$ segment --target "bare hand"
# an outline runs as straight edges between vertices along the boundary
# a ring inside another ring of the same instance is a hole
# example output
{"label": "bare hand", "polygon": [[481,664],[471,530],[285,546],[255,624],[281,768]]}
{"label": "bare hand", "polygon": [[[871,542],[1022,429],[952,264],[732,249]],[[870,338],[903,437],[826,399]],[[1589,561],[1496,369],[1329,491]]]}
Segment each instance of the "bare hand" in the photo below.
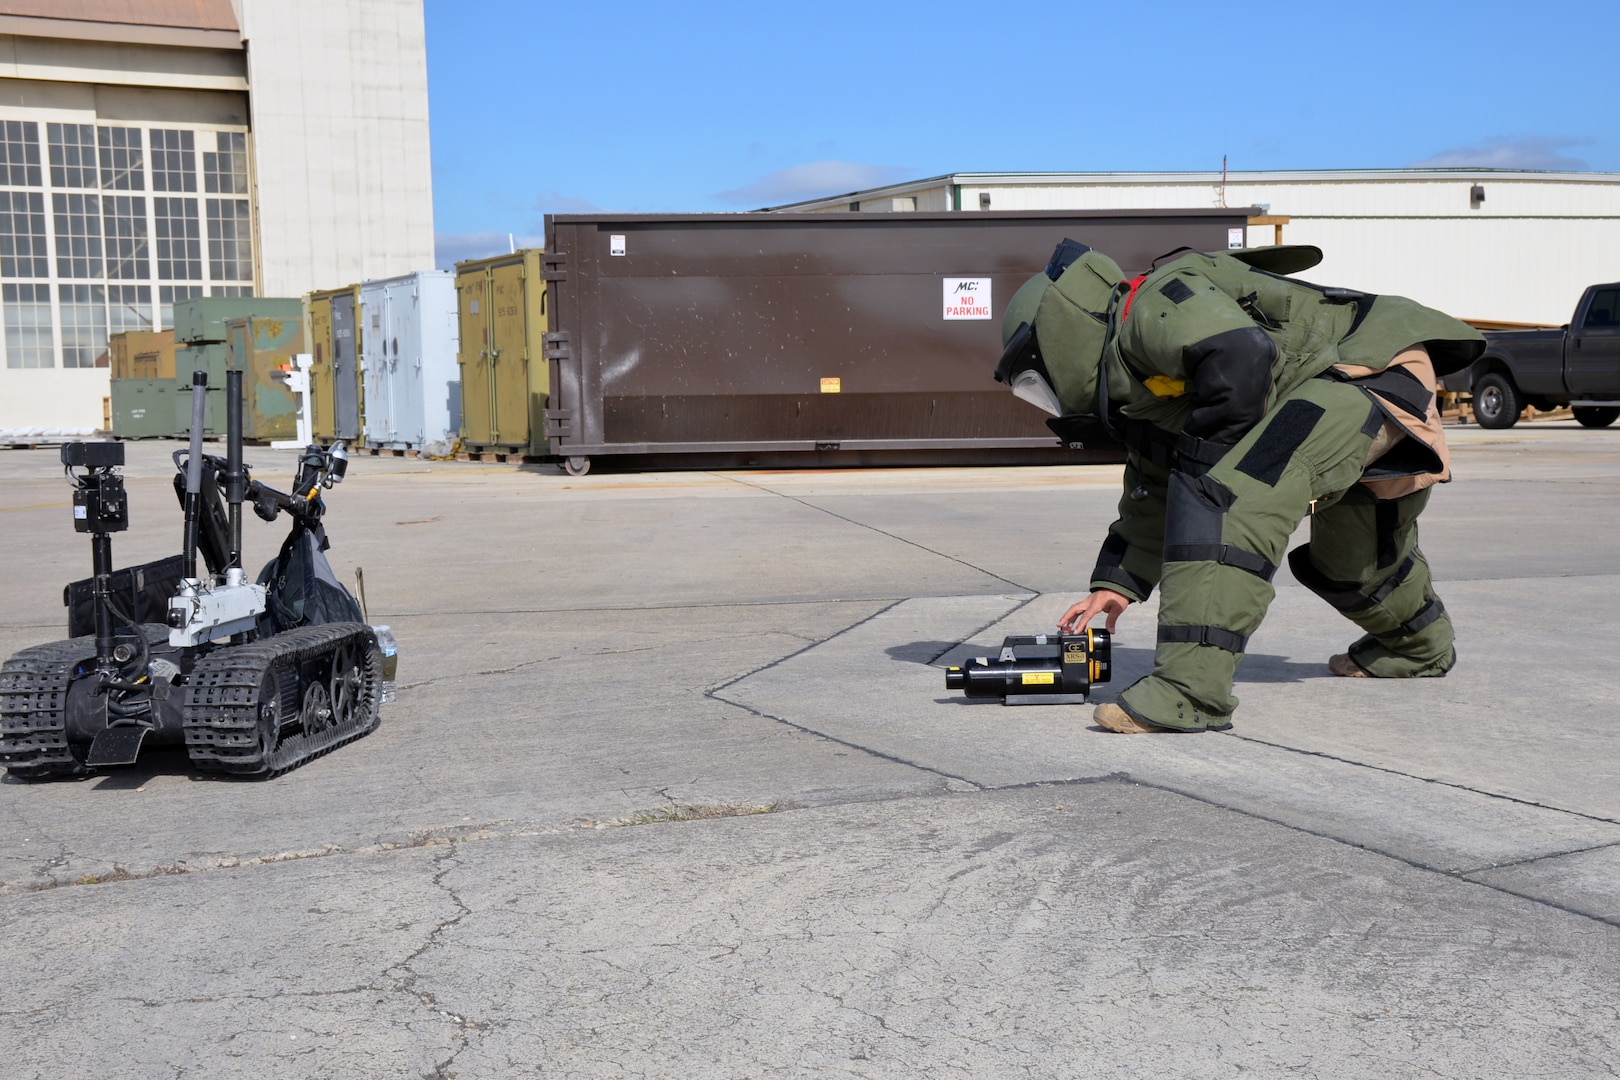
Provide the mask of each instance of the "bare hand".
{"label": "bare hand", "polygon": [[1058,626],[1061,632],[1068,634],[1078,634],[1100,613],[1107,613],[1105,628],[1109,634],[1113,634],[1118,617],[1132,601],[1120,593],[1106,589],[1099,589],[1092,592],[1086,599],[1071,606],[1059,620]]}

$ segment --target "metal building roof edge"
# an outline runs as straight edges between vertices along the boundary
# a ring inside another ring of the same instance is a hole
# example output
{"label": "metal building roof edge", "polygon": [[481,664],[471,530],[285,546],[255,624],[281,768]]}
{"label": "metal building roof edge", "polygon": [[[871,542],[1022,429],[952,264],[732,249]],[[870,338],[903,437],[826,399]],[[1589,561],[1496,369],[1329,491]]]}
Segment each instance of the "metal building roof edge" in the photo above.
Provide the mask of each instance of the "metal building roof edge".
{"label": "metal building roof edge", "polygon": [[1492,167],[1425,167],[1419,168],[1304,170],[1191,171],[1140,172],[959,172],[942,178],[963,185],[982,182],[1032,184],[1056,182],[1076,183],[1094,179],[1100,182],[1173,183],[1220,183],[1224,176],[1225,182],[1338,182],[1364,180],[1451,180],[1483,175],[1494,179],[1559,180],[1620,183],[1620,172],[1560,170],[1511,169]]}
{"label": "metal building roof edge", "polygon": [[131,44],[241,51],[244,46],[240,32],[232,30],[204,29],[0,14],[0,34],[21,37],[55,39],[72,42],[94,42],[118,44]]}
{"label": "metal building roof edge", "polygon": [[[941,186],[1040,186],[1089,184],[1221,184],[1224,175],[1218,171],[1170,171],[1162,172],[957,172],[761,208],[759,212],[779,213],[910,194]],[[1225,184],[1284,183],[1316,183],[1370,181],[1436,181],[1474,178],[1500,180],[1549,181],[1580,183],[1620,184],[1620,172],[1572,171],[1460,167],[1436,168],[1229,171],[1224,176]]]}

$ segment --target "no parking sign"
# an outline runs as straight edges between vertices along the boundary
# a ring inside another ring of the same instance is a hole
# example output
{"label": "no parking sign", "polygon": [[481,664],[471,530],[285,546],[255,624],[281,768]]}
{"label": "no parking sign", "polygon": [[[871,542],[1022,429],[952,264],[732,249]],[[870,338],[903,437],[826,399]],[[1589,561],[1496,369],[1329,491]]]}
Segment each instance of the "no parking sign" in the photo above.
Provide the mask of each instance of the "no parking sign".
{"label": "no parking sign", "polygon": [[948,321],[955,320],[987,320],[992,318],[992,283],[990,278],[944,278],[944,319]]}

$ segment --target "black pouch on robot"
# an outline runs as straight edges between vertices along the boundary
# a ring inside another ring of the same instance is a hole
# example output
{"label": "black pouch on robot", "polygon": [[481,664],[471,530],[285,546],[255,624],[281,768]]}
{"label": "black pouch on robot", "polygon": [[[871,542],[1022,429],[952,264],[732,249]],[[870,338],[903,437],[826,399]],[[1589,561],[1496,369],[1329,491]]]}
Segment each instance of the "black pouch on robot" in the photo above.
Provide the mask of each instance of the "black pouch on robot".
{"label": "black pouch on robot", "polygon": [[[177,593],[185,573],[184,556],[176,555],[148,563],[119,570],[110,575],[112,600],[133,623],[166,624],[169,598]],[[72,582],[64,590],[64,603],[68,610],[68,636],[73,637],[95,635],[94,578]]]}
{"label": "black pouch on robot", "polygon": [[280,633],[299,626],[364,621],[358,602],[339,581],[321,550],[321,538],[314,532],[300,529],[287,539],[276,559],[265,565],[257,581],[268,588],[267,610],[260,618],[260,633]]}

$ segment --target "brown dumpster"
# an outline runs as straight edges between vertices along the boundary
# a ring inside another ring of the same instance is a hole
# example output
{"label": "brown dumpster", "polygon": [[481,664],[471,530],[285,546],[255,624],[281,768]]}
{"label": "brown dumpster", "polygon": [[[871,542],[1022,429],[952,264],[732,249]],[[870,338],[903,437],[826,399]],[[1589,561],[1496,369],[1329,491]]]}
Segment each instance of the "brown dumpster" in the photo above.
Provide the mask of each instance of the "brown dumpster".
{"label": "brown dumpster", "polygon": [[544,262],[550,326],[546,339],[550,396],[544,416],[550,451],[578,474],[595,458],[629,454],[640,464],[846,464],[961,463],[1119,460],[1116,455],[1064,449],[1045,426],[1044,415],[994,382],[1002,317],[1015,289],[1043,267],[1059,241],[1070,236],[1107,252],[1132,273],[1176,248],[1222,249],[1255,211],[1251,207],[1196,210],[547,216]]}

